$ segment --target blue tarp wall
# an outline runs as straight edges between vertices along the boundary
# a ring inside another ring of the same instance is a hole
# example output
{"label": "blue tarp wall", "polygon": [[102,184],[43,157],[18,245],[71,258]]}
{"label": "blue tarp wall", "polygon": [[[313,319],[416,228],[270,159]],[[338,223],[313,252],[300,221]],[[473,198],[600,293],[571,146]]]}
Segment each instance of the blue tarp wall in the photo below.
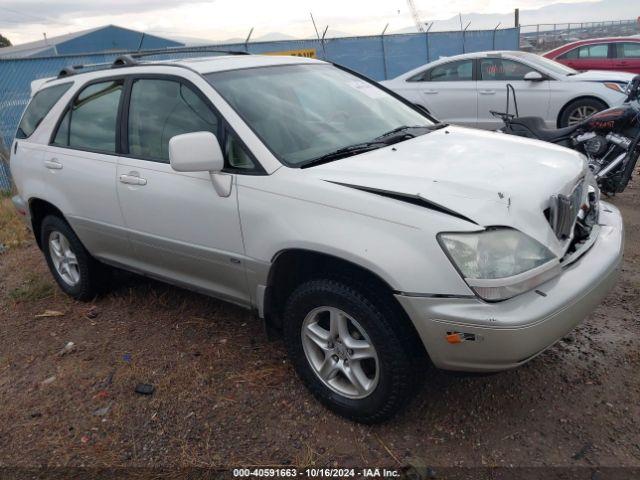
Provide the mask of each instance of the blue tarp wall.
{"label": "blue tarp wall", "polygon": [[[348,67],[378,81],[394,77],[438,58],[462,53],[489,50],[517,50],[519,46],[519,28],[492,31],[438,32],[327,39],[323,42],[316,40],[299,40],[213,46],[192,48],[171,48],[148,59],[153,60],[205,56],[204,48],[217,48],[227,50],[242,50],[257,54],[262,53],[308,49],[314,49],[318,58],[325,59]],[[62,55],[39,58],[0,59],[0,141],[6,149],[12,144],[17,125],[30,96],[30,82],[36,79],[56,76],[61,69],[70,65],[110,62],[125,52],[118,52],[77,55]],[[8,167],[0,162],[0,189],[7,189],[9,184]]]}

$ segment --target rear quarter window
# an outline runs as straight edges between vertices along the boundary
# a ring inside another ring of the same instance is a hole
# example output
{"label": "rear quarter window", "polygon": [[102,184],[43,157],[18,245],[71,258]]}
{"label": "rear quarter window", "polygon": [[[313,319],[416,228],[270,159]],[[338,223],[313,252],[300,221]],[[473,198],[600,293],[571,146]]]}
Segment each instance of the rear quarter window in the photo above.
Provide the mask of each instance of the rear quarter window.
{"label": "rear quarter window", "polygon": [[52,108],[67,90],[71,87],[72,83],[61,84],[42,89],[36,93],[27,107],[19,125],[16,137],[23,139],[29,137],[36,129]]}

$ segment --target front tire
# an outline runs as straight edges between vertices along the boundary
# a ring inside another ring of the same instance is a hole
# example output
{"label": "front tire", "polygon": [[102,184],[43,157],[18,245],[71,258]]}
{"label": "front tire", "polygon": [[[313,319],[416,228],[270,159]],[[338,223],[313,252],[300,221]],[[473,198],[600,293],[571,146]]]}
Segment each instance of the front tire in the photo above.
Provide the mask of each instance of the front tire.
{"label": "front tire", "polygon": [[313,394],[331,410],[350,419],[364,423],[378,423],[388,419],[401,410],[412,396],[420,382],[415,380],[422,372],[416,372],[416,359],[420,358],[416,351],[416,338],[406,338],[411,335],[403,325],[404,320],[389,299],[359,286],[354,287],[342,281],[329,279],[310,280],[299,286],[288,299],[284,313],[284,333],[288,354],[298,375]]}
{"label": "front tire", "polygon": [[593,98],[582,98],[573,101],[564,108],[559,120],[559,127],[562,128],[574,125],[583,121],[592,115],[600,111],[607,109],[609,107],[603,102]]}
{"label": "front tire", "polygon": [[80,301],[87,301],[93,299],[97,294],[104,275],[104,269],[88,252],[66,221],[57,216],[49,215],[42,220],[41,233],[41,243],[48,266],[59,287],[68,295]]}

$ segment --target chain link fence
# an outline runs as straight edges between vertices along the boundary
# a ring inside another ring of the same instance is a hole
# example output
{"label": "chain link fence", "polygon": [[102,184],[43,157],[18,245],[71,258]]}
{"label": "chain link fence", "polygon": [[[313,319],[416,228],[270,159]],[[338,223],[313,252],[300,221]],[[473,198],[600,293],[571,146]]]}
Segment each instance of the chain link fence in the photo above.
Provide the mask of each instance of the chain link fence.
{"label": "chain link fence", "polygon": [[570,42],[592,38],[619,36],[628,36],[640,33],[640,22],[636,20],[621,20],[617,21],[591,22],[577,22],[546,24],[520,25],[520,48],[525,51],[538,52],[548,51]]}
{"label": "chain link fence", "polygon": [[12,191],[12,182],[9,169],[9,151],[4,145],[2,141],[0,141],[0,193],[7,193]]}

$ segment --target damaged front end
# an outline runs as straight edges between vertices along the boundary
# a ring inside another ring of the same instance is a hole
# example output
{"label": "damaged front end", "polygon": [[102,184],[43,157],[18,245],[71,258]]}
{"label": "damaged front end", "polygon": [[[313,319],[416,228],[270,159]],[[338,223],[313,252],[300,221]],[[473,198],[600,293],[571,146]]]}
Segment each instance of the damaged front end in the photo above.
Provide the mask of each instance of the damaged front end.
{"label": "damaged front end", "polygon": [[597,227],[599,218],[600,192],[593,174],[589,174],[577,184],[569,195],[558,194],[551,197],[550,206],[545,212],[550,225],[559,240],[568,242],[568,247],[563,258],[559,261],[565,265],[568,258],[573,258],[573,254],[584,249],[597,235]]}

